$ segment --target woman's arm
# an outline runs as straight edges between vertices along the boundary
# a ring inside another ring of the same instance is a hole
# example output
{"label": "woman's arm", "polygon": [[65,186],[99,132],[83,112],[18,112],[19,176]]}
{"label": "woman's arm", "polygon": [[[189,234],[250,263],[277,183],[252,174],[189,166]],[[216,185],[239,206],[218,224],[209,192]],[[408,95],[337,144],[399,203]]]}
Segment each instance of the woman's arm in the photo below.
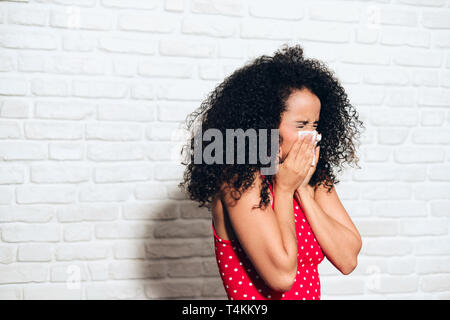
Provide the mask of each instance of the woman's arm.
{"label": "woman's arm", "polygon": [[[338,198],[336,192],[333,187],[331,194],[326,192],[325,188],[316,189],[316,196],[312,187],[308,185],[306,188],[298,189],[295,194],[310,225],[313,231],[315,236],[328,260],[344,274],[348,274],[352,272],[357,264],[357,256],[360,251],[362,245],[361,238],[357,230],[353,224]],[[325,211],[322,207],[326,207]]]}

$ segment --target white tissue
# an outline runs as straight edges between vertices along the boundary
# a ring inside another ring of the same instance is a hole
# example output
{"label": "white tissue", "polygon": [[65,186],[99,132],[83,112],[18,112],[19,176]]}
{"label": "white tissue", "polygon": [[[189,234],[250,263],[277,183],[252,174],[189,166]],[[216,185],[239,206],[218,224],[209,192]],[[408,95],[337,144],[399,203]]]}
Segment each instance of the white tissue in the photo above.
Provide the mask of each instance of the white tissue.
{"label": "white tissue", "polygon": [[[308,134],[312,133],[314,136],[314,141],[315,139],[314,146],[316,146],[319,141],[321,141],[321,134],[314,130],[315,131],[299,131],[298,133],[299,137],[304,134]],[[315,147],[313,149],[313,155],[312,166],[314,166],[315,160]]]}

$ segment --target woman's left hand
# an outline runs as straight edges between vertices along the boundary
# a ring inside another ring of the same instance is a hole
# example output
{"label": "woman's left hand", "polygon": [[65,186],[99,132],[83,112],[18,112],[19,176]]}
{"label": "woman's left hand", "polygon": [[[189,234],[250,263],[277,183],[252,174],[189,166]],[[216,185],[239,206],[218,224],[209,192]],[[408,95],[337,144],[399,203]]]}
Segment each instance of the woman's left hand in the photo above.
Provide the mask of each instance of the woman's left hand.
{"label": "woman's left hand", "polygon": [[314,165],[311,165],[310,169],[307,176],[306,177],[303,184],[298,187],[295,193],[296,193],[297,197],[300,199],[305,196],[309,197],[314,198],[315,188],[309,185],[309,182],[316,169],[320,153],[320,146],[316,146],[315,149],[315,161]]}

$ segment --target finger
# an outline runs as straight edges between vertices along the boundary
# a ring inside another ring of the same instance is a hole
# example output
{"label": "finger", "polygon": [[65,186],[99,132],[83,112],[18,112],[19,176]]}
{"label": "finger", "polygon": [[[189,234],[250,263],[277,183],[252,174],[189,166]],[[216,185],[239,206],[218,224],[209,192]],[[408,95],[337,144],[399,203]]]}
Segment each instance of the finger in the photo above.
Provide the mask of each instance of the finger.
{"label": "finger", "polygon": [[320,146],[317,146],[315,149],[314,163],[313,167],[314,165],[314,169],[317,165],[320,153]]}
{"label": "finger", "polygon": [[298,151],[304,142],[305,137],[303,134],[301,137],[297,136],[297,140],[293,143],[289,152],[286,158],[286,160],[293,161],[295,160],[296,155],[298,152]]}
{"label": "finger", "polygon": [[309,133],[307,136],[300,147],[296,155],[295,159],[295,163],[296,165],[300,165],[302,164],[302,160],[306,160],[305,158],[309,157],[308,156],[308,150],[311,150],[309,153],[313,152],[312,151],[312,149],[310,149],[310,142],[311,136]]}

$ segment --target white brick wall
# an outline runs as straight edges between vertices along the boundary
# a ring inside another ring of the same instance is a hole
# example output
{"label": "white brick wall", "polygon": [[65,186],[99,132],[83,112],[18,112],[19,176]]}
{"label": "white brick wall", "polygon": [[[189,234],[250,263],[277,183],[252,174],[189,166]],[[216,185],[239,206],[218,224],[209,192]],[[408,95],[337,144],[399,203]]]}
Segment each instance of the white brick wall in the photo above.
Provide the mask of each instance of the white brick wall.
{"label": "white brick wall", "polygon": [[350,276],[343,276],[326,260],[319,266],[324,299],[450,299],[450,0],[311,1],[213,0],[61,0],[1,1],[0,11],[0,299],[62,298],[67,299],[146,299],[163,298],[226,299],[225,293],[217,271],[209,213],[186,200],[177,188],[183,170],[178,157],[182,134],[179,129],[184,119],[223,78],[245,62],[264,53],[271,54],[283,43],[302,43],[307,56],[321,59],[336,71],[367,126],[360,150],[362,170],[348,169],[337,186],[341,199],[363,236],[363,246],[357,269]]}

